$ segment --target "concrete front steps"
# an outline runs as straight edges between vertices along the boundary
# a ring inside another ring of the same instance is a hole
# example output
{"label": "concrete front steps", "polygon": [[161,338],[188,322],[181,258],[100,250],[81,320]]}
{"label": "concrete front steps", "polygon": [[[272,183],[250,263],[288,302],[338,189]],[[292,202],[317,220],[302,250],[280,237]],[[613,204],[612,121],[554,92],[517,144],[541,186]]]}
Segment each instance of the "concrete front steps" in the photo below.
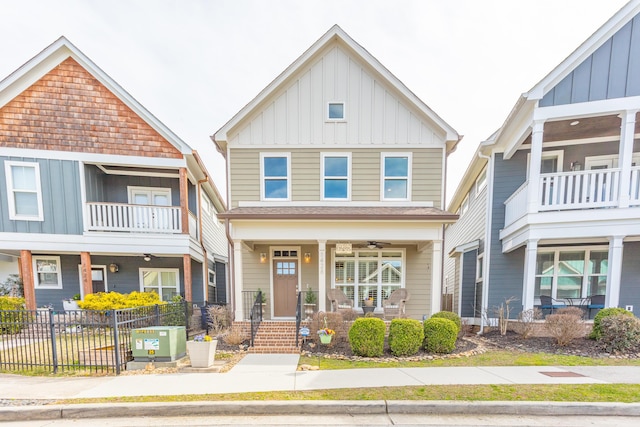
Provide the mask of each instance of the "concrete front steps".
{"label": "concrete front steps", "polygon": [[[295,321],[263,321],[260,325],[254,341],[254,346],[248,348],[248,353],[261,353],[290,354],[298,354],[301,350],[300,346],[296,347],[295,343],[296,331]],[[301,337],[299,343],[302,343]]]}

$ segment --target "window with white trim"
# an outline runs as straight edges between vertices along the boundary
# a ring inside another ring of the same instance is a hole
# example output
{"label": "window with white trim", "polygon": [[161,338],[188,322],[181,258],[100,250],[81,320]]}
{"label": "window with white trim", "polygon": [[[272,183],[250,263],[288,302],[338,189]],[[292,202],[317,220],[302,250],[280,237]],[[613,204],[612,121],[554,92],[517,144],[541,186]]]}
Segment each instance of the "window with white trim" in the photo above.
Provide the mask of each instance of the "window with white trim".
{"label": "window with white trim", "polygon": [[411,167],[412,159],[410,153],[382,153],[382,174],[382,191],[381,200],[410,200],[411,196]]}
{"label": "window with white trim", "polygon": [[42,197],[39,164],[35,162],[5,161],[5,171],[9,212],[9,219],[14,220],[40,221],[44,221],[43,212]]}
{"label": "window with white trim", "polygon": [[62,289],[62,283],[60,266],[61,264],[59,256],[33,256],[34,283],[34,287],[38,289]]}
{"label": "window with white trim", "polygon": [[487,185],[487,171],[486,166],[484,169],[478,177],[476,181],[476,195],[480,193]]}
{"label": "window with white trim", "polygon": [[469,194],[467,194],[463,200],[459,208],[459,215],[461,216],[465,214],[468,211],[469,207]]}
{"label": "window with white trim", "polygon": [[290,200],[290,190],[291,186],[290,177],[291,176],[290,153],[282,153],[274,154],[261,153],[261,192],[262,200]]}
{"label": "window with white trim", "polygon": [[329,102],[327,110],[327,120],[344,120],[346,116],[345,113],[345,102]]}
{"label": "window with white trim", "polygon": [[405,287],[404,267],[405,263],[405,252],[401,250],[390,250],[382,249],[376,250],[365,249],[361,250],[355,250],[350,254],[335,254],[335,250],[331,251],[334,257],[332,287],[341,289],[349,299],[353,299],[355,307],[360,307],[364,305],[364,300],[371,297],[374,301],[374,306],[380,308],[382,299],[387,299],[394,290]]}
{"label": "window with white trim", "polygon": [[534,295],[537,299],[541,295],[550,296],[557,299],[568,298],[585,298],[595,295],[605,294],[606,290],[608,267],[608,250],[604,249],[563,248],[551,251],[539,250],[537,255],[535,285]]}
{"label": "window with white trim", "polygon": [[480,282],[483,281],[483,273],[484,275],[483,268],[483,264],[484,254],[480,254],[477,258],[476,263],[476,282]]}
{"label": "window with white trim", "polygon": [[350,200],[351,164],[351,154],[335,153],[321,153],[321,160],[322,190],[322,196],[323,200]]}
{"label": "window with white trim", "polygon": [[173,297],[180,295],[179,269],[145,268],[140,268],[140,290],[143,292],[156,292],[162,301],[171,301]]}

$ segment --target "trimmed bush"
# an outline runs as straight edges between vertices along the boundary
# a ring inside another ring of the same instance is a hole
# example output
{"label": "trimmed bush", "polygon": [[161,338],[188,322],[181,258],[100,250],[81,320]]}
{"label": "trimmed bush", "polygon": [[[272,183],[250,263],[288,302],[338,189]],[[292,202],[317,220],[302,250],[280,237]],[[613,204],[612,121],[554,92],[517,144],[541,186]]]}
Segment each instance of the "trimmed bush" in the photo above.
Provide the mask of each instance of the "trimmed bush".
{"label": "trimmed bush", "polygon": [[584,336],[584,329],[581,315],[573,314],[570,311],[569,314],[551,314],[545,318],[545,328],[555,340],[559,346],[565,346],[575,339]]}
{"label": "trimmed bush", "polygon": [[455,345],[458,333],[458,327],[454,321],[443,318],[432,317],[424,321],[424,336],[425,344],[424,348],[429,352],[434,353],[450,353],[455,349]]}
{"label": "trimmed bush", "polygon": [[24,328],[27,314],[25,307],[25,299],[23,298],[6,296],[0,296],[0,333],[15,334],[20,332]]}
{"label": "trimmed bush", "polygon": [[634,314],[622,308],[614,307],[610,308],[601,309],[594,318],[593,328],[589,336],[590,339],[598,340],[602,336],[602,332],[600,326],[602,319],[609,316],[618,315],[623,315],[632,316]]}
{"label": "trimmed bush", "polygon": [[424,340],[424,332],[423,327],[420,321],[413,319],[392,319],[389,330],[389,346],[392,354],[396,356],[410,356],[416,354],[419,350]]}
{"label": "trimmed bush", "polygon": [[77,302],[80,309],[104,311],[108,310],[129,308],[146,306],[150,306],[158,304],[164,304],[167,302],[161,301],[157,293],[153,292],[139,292],[135,291],[128,294],[123,294],[116,292],[102,292],[86,295],[84,301]]}
{"label": "trimmed bush", "polygon": [[640,347],[640,320],[632,316],[621,314],[606,316],[602,318],[599,325],[601,333],[599,340],[600,344],[607,352],[624,351]]}
{"label": "trimmed bush", "polygon": [[459,334],[462,328],[462,324],[461,319],[456,313],[448,311],[441,311],[432,315],[431,318],[442,318],[447,319],[453,321],[456,325],[458,329]]}
{"label": "trimmed bush", "polygon": [[386,328],[384,321],[378,318],[357,318],[354,322],[348,332],[349,342],[353,353],[359,356],[370,357],[379,357],[383,355],[384,345],[384,339]]}

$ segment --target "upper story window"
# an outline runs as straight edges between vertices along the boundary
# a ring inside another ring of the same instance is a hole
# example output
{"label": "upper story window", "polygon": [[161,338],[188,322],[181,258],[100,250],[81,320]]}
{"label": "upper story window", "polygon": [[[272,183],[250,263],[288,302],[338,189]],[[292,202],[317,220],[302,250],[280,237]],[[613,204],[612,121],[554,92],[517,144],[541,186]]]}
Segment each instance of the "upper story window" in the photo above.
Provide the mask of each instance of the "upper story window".
{"label": "upper story window", "polygon": [[323,153],[321,166],[322,170],[322,198],[325,200],[350,200],[351,157],[350,153],[346,154],[339,153]]}
{"label": "upper story window", "polygon": [[328,105],[327,116],[328,120],[345,120],[345,106],[344,102],[329,102]]}
{"label": "upper story window", "polygon": [[263,200],[290,200],[290,153],[267,154],[261,153],[261,179],[262,183],[261,194]]}
{"label": "upper story window", "polygon": [[411,196],[410,192],[411,186],[411,157],[410,153],[382,153],[382,194],[381,196],[382,200],[410,200]]}
{"label": "upper story window", "polygon": [[463,200],[460,206],[459,211],[459,215],[461,216],[465,214],[468,211],[469,207],[469,195],[467,194]]}
{"label": "upper story window", "polygon": [[476,181],[476,194],[479,194],[487,185],[487,169],[485,168],[478,177]]}
{"label": "upper story window", "polygon": [[9,218],[12,220],[44,221],[43,213],[41,183],[40,180],[39,163],[33,162],[5,161],[5,170],[9,212]]}
{"label": "upper story window", "polygon": [[35,278],[34,285],[35,288],[60,289],[62,288],[62,284],[60,266],[60,257],[56,256],[33,256],[33,262],[34,274]]}

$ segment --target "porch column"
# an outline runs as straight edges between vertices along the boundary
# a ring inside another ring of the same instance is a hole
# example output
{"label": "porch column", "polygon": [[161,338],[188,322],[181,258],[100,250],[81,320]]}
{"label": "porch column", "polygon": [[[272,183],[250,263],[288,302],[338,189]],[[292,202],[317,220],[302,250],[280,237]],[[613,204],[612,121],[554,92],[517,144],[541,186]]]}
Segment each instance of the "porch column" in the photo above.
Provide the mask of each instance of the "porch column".
{"label": "porch column", "polygon": [[25,250],[20,250],[19,266],[20,276],[23,282],[24,296],[27,310],[34,310],[37,308],[36,304],[34,280],[33,267],[32,255],[31,251]]}
{"label": "porch column", "polygon": [[242,292],[243,290],[243,271],[242,240],[234,240],[233,245],[234,251],[233,268],[235,291],[235,321],[243,321],[244,319]]}
{"label": "porch column", "polygon": [[189,221],[188,198],[188,185],[187,168],[180,168],[179,173],[179,189],[180,197],[181,219],[181,224],[182,234],[189,234]]}
{"label": "porch column", "polygon": [[91,270],[91,257],[89,252],[80,252],[81,260],[81,277],[82,281],[81,285],[82,287],[83,297],[93,293],[92,277]]}
{"label": "porch column", "polygon": [[326,244],[326,240],[318,240],[318,311],[326,311]]}
{"label": "porch column", "polygon": [[623,236],[614,236],[610,238],[608,260],[608,270],[605,301],[605,307],[619,307],[620,287],[622,268],[623,246]]}
{"label": "porch column", "polygon": [[619,149],[619,157],[618,166],[621,170],[620,175],[620,183],[619,208],[629,207],[630,199],[630,192],[631,170],[633,150],[636,119],[637,110],[628,110],[620,115],[621,121],[621,131]]}
{"label": "porch column", "polygon": [[527,214],[537,213],[539,209],[540,199],[539,193],[541,164],[544,121],[534,121],[532,126],[531,145],[531,150],[529,162],[528,196]]}
{"label": "porch column", "polygon": [[441,277],[442,279],[442,240],[434,240],[432,244],[431,278],[432,288],[431,308],[430,316],[441,310],[442,288]]}
{"label": "porch column", "polygon": [[525,255],[523,275],[523,289],[522,300],[523,310],[528,310],[533,309],[534,305],[535,291],[535,280],[536,268],[537,254],[538,240],[532,240],[528,240]]}
{"label": "porch column", "polygon": [[192,302],[193,295],[192,292],[192,277],[191,258],[189,254],[184,254],[183,257],[184,282],[185,295],[184,297],[185,301]]}

